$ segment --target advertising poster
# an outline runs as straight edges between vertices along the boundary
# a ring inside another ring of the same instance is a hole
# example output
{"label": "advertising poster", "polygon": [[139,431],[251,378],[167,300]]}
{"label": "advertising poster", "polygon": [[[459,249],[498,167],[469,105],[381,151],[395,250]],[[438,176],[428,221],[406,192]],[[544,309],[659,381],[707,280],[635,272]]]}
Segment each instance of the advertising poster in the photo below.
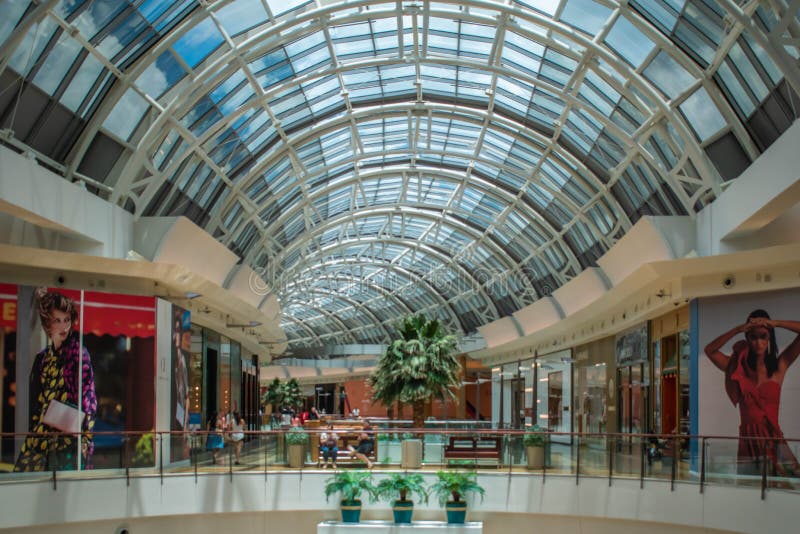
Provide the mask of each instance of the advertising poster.
{"label": "advertising poster", "polygon": [[180,433],[190,430],[190,391],[188,366],[191,347],[191,316],[190,311],[173,305],[172,312],[172,375],[171,430],[176,433],[171,438],[171,462],[189,459],[190,451],[188,436]]}
{"label": "advertising poster", "polygon": [[[153,433],[155,409],[155,298],[58,288],[17,286],[17,357],[14,407],[9,407],[5,398],[3,410],[13,410],[16,431],[31,433],[15,443],[12,470],[19,471],[90,469],[154,465]],[[80,439],[72,433],[79,431],[89,433]]]}
{"label": "advertising poster", "polygon": [[[16,380],[16,345],[17,323],[17,286],[10,284],[0,284],[0,398],[2,402],[2,411],[0,411],[0,432],[10,434],[15,432]],[[0,440],[0,471],[10,471],[14,462],[14,437],[5,437]]]}
{"label": "advertising poster", "polygon": [[[796,362],[800,349],[800,290],[791,290],[701,299],[698,304],[698,331],[699,351],[698,374],[698,430],[701,435],[740,437],[732,440],[716,440],[711,444],[710,461],[721,469],[727,466],[741,474],[760,474],[764,457],[770,474],[782,476],[800,476],[796,459],[800,441],[787,441],[782,438],[800,438],[800,418],[797,411],[800,404],[800,365]],[[746,438],[771,438],[766,440]]]}

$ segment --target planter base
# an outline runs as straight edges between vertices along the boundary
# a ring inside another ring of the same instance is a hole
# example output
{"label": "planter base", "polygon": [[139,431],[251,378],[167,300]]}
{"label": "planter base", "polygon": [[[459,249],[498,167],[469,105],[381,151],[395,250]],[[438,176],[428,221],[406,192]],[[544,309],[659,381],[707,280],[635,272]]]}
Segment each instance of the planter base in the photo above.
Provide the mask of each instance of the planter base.
{"label": "planter base", "polygon": [[340,506],[342,517],[342,522],[348,524],[359,523],[362,504],[360,500],[356,500],[354,501],[342,501]]}
{"label": "planter base", "polygon": [[421,529],[437,531],[441,530],[443,534],[483,534],[483,522],[469,522],[462,524],[449,524],[443,521],[414,521],[409,524],[395,524],[389,521],[366,520],[359,523],[345,523],[334,521],[327,521],[317,524],[317,534],[357,534],[362,531],[366,534],[391,534],[406,533],[410,534],[414,531]]}
{"label": "planter base", "polygon": [[413,511],[413,501],[395,501],[393,504],[393,515],[395,524],[410,524],[412,519]]}
{"label": "planter base", "polygon": [[448,524],[464,524],[465,522],[467,507],[466,503],[462,501],[463,502],[446,502],[446,512]]}

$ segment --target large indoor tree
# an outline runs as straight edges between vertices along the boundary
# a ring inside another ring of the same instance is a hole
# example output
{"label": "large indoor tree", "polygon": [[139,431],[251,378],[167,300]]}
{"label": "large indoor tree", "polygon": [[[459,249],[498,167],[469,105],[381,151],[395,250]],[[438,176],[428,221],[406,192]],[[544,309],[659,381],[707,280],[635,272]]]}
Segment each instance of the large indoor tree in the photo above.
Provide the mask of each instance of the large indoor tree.
{"label": "large indoor tree", "polygon": [[434,398],[444,399],[448,397],[455,398],[453,388],[459,384],[459,375],[461,367],[455,356],[457,344],[455,336],[445,332],[438,320],[428,320],[422,313],[405,317],[398,331],[398,338],[391,343],[379,361],[376,371],[370,378],[374,399],[390,408],[396,401],[412,404],[414,428],[422,428],[424,423],[425,404]]}
{"label": "large indoor tree", "polygon": [[303,406],[304,398],[301,388],[298,381],[294,378],[290,379],[286,382],[281,382],[279,378],[275,378],[269,385],[262,400],[263,403],[272,405],[273,413],[284,408],[298,409]]}

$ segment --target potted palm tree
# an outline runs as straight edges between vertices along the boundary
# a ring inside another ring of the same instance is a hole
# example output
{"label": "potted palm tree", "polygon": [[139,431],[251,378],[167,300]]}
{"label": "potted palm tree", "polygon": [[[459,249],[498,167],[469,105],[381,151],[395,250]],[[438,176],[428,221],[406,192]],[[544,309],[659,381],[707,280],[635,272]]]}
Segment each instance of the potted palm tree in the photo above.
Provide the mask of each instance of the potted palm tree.
{"label": "potted palm tree", "polygon": [[[400,326],[398,338],[393,341],[379,360],[376,370],[369,380],[373,393],[373,399],[391,408],[396,402],[412,404],[414,428],[422,428],[424,424],[425,405],[434,398],[444,399],[448,397],[455,398],[453,390],[460,382],[459,375],[461,367],[454,354],[457,345],[455,336],[447,334],[438,320],[429,320],[422,314],[406,316]],[[404,447],[403,451],[412,451],[421,459],[421,441],[417,447]],[[404,459],[402,465],[407,466],[412,465],[412,461]]]}
{"label": "potted palm tree", "polygon": [[534,425],[529,432],[525,433],[522,444],[526,447],[527,463],[527,469],[542,469],[544,465],[545,451],[547,436],[544,429],[538,425]]}
{"label": "potted palm tree", "polygon": [[284,435],[287,448],[288,463],[290,468],[300,468],[304,466],[306,448],[309,442],[309,435],[300,427],[295,427],[288,430]]}
{"label": "potted palm tree", "polygon": [[407,474],[399,473],[393,473],[389,477],[382,480],[378,483],[376,490],[377,497],[389,500],[399,496],[399,499],[393,500],[392,503],[394,522],[398,524],[407,523],[411,523],[413,511],[413,499],[407,498],[416,494],[420,499],[427,503],[428,499],[428,493],[424,483],[424,479],[422,475],[418,473]]}
{"label": "potted palm tree", "polygon": [[[441,471],[437,473],[437,481],[431,486],[430,491],[438,496],[440,505],[445,506],[448,524],[464,524],[466,515],[467,503],[463,499],[470,493],[479,493],[482,501],[485,493],[484,488],[477,483],[477,476],[476,472]],[[453,500],[448,500],[451,496]]]}
{"label": "potted palm tree", "polygon": [[340,471],[326,481],[325,488],[326,501],[332,495],[336,493],[340,493],[342,498],[341,503],[341,507],[342,521],[346,523],[358,523],[360,519],[360,515],[362,503],[359,497],[365,492],[373,499],[376,495],[376,489],[372,482],[371,473],[367,471],[355,470],[357,471]]}

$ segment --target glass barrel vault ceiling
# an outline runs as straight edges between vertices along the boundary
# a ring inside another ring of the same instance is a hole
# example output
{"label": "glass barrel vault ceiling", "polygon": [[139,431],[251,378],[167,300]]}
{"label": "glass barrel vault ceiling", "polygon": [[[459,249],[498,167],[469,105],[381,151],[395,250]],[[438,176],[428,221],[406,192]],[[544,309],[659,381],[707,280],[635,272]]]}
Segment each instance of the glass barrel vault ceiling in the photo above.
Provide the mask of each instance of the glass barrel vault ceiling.
{"label": "glass barrel vault ceiling", "polygon": [[140,216],[187,216],[221,241],[263,276],[281,300],[283,327],[294,347],[384,342],[399,316],[422,310],[463,334],[527,305],[565,283],[601,256],[643,215],[693,214],[709,203],[797,118],[799,20],[796,1],[677,0],[333,1],[3,0],[0,4],[0,107],[5,144],[38,150],[66,179],[83,181],[90,190]]}

